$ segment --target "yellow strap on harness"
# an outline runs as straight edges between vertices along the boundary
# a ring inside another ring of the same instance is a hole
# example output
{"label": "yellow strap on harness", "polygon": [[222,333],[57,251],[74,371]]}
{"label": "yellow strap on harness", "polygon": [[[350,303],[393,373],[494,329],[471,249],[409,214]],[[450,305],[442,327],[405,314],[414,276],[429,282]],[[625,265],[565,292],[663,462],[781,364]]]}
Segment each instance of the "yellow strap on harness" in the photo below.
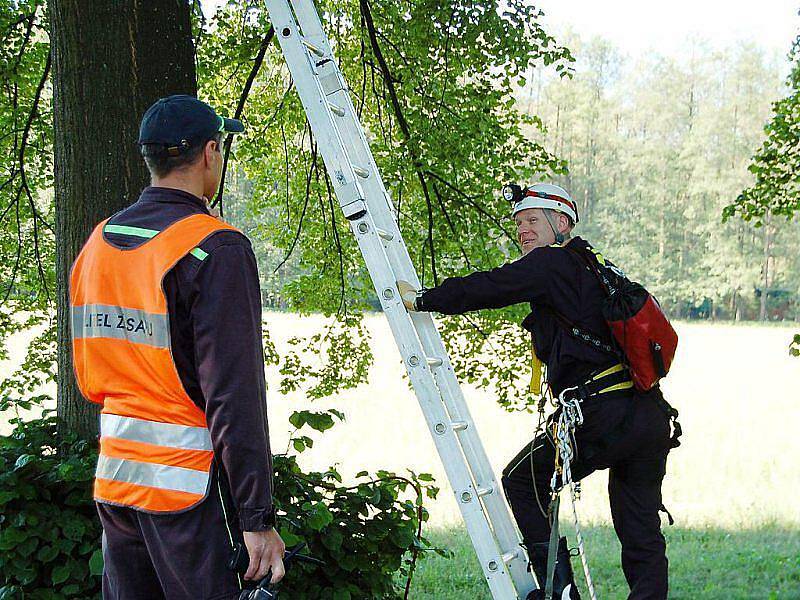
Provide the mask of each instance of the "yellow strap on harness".
{"label": "yellow strap on harness", "polygon": [[[623,371],[626,368],[620,363],[619,363],[592,377],[589,381],[597,381],[613,374]],[[634,386],[633,381],[629,380],[627,381],[621,382],[598,391],[596,394],[608,393],[614,391],[632,388]]]}
{"label": "yellow strap on harness", "polygon": [[531,344],[531,378],[529,386],[529,390],[532,395],[539,396],[541,392],[543,373],[543,363],[537,356],[534,343],[532,337]]}
{"label": "yellow strap on harness", "polygon": [[611,367],[600,373],[592,377],[590,381],[596,381],[605,377],[612,374],[622,371],[624,367],[621,363]]}
{"label": "yellow strap on harness", "polygon": [[627,381],[609,387],[601,390],[596,394],[602,394],[618,390],[629,389],[633,387],[634,385],[632,381]]}

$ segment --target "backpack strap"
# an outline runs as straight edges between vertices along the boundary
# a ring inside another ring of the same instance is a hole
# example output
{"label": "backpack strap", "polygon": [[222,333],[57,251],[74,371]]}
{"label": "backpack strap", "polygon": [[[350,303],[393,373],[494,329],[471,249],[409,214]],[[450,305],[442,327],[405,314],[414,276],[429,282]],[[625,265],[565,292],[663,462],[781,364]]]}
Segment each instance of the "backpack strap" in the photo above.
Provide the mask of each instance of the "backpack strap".
{"label": "backpack strap", "polygon": [[615,292],[617,288],[604,272],[600,268],[599,262],[596,256],[592,253],[588,247],[584,248],[580,251],[568,246],[564,247],[580,261],[587,265],[590,271],[594,274],[607,297],[609,297]]}
{"label": "backpack strap", "polygon": [[550,305],[540,305],[540,309],[550,313],[562,327],[572,336],[582,342],[594,348],[605,352],[619,359],[621,354],[614,346],[601,340],[599,336],[587,330],[580,327]]}
{"label": "backpack strap", "polygon": [[[612,336],[612,344],[606,343],[597,335],[577,325],[553,307],[548,305],[541,305],[540,308],[551,314],[562,327],[574,338],[598,350],[605,352],[619,360],[624,364],[627,364],[624,356],[616,346]],[[593,272],[606,296],[610,296],[613,287],[606,276],[600,273],[596,259],[593,260],[587,256],[588,250],[579,251],[565,244],[564,248],[577,258],[579,262],[587,265],[589,269]]]}

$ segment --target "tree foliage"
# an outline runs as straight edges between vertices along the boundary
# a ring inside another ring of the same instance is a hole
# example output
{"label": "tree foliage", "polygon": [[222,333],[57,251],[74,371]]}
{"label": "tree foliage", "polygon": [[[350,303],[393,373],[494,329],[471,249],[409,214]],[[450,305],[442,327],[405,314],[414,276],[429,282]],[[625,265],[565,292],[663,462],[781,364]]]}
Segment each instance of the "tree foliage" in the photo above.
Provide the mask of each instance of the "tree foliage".
{"label": "tree foliage", "polygon": [[761,147],[753,157],[749,169],[755,175],[755,182],[741,193],[735,202],[725,208],[725,218],[737,215],[748,221],[755,220],[756,226],[761,226],[767,213],[791,219],[800,208],[800,35],[794,41],[789,57],[793,65],[786,82],[788,95],[772,104],[773,116],[764,129],[765,138]]}
{"label": "tree foliage", "polygon": [[47,84],[50,68],[46,14],[43,0],[3,0],[0,4],[0,154],[0,302],[0,358],[7,358],[6,341],[9,335],[49,320],[47,312],[54,286],[52,218],[52,123],[49,88]]}
{"label": "tree foliage", "polygon": [[[563,171],[563,163],[524,133],[524,126],[539,127],[538,118],[518,112],[513,94],[531,68],[549,64],[559,72],[568,72],[571,55],[540,27],[539,12],[526,2],[499,3],[486,0],[474,3],[408,2],[327,2],[320,5],[321,13],[383,178],[393,198],[404,239],[424,284],[432,285],[446,276],[494,266],[517,254],[516,241],[507,218],[508,208],[497,192],[502,183]],[[295,276],[285,284],[281,294],[291,310],[329,314],[359,312],[375,306],[374,290],[348,225],[341,215],[309,127],[276,43],[272,41],[242,113],[248,130],[236,143],[233,164],[252,186],[250,199],[236,210],[257,222],[252,231],[271,261],[261,267],[266,270],[294,269]],[[242,87],[225,84],[237,77],[241,82],[270,32],[266,14],[231,2],[214,20],[212,27],[223,34],[205,38],[199,50],[201,86],[217,105],[235,106]],[[450,344],[465,344],[466,358],[494,348],[506,357],[461,370],[471,381],[494,381],[504,401],[516,377],[513,367],[522,338],[511,326],[515,311],[450,320],[443,324]],[[502,338],[514,336],[514,346],[492,344]]]}
{"label": "tree foliage", "polygon": [[[755,175],[755,182],[738,196],[735,202],[725,207],[723,214],[725,219],[737,215],[746,221],[753,221],[756,227],[765,229],[764,237],[769,241],[778,231],[778,226],[772,216],[782,216],[791,222],[800,207],[800,176],[797,171],[800,166],[800,35],[795,40],[789,55],[792,65],[786,84],[789,94],[772,104],[773,116],[764,129],[766,139],[753,157],[748,170]],[[790,345],[790,353],[794,356],[800,355],[800,335],[795,335]],[[768,263],[761,268],[765,281],[764,294],[768,293]],[[796,235],[797,228],[786,224],[780,229],[789,231]],[[794,290],[800,291],[795,281]],[[797,252],[793,259],[797,264]],[[762,307],[766,300],[763,296]],[[770,248],[768,242],[764,248]]]}

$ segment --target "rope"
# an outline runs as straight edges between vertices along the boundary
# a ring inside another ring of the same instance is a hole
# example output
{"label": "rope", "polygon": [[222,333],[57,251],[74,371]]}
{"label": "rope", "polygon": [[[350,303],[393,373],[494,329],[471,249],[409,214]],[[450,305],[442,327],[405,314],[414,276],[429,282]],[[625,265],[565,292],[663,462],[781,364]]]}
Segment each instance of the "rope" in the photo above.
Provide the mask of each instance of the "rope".
{"label": "rope", "polygon": [[[580,483],[572,481],[571,463],[575,455],[575,431],[583,422],[583,416],[578,397],[568,398],[567,394],[578,389],[574,387],[565,389],[557,398],[557,402],[561,409],[559,416],[554,425],[554,433],[553,438],[556,449],[556,466],[551,483],[553,498],[557,497],[560,490],[565,486],[569,486],[574,523],[578,545],[578,551],[581,561],[587,586],[591,600],[597,600],[594,587],[589,568],[577,514],[576,503],[580,493]],[[561,486],[559,488],[557,478],[561,475]]]}

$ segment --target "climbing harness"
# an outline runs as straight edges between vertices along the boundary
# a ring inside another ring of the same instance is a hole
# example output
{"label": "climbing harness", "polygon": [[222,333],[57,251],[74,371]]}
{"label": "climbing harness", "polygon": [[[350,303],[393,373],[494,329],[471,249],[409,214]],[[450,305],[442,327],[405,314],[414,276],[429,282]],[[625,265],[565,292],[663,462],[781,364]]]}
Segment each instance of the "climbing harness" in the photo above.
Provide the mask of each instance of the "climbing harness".
{"label": "climbing harness", "polygon": [[572,481],[571,464],[576,454],[575,430],[583,423],[583,414],[581,404],[580,385],[563,390],[555,400],[559,408],[558,415],[552,425],[552,436],[556,451],[555,469],[551,481],[551,532],[548,555],[547,578],[545,589],[545,599],[552,600],[552,595],[557,543],[559,535],[558,530],[558,513],[560,502],[560,492],[565,486],[569,488],[573,519],[578,547],[585,578],[591,600],[597,600],[585,550],[577,512],[576,503],[580,494],[580,482]]}
{"label": "climbing harness", "polygon": [[548,400],[556,407],[555,417],[547,426],[547,432],[555,448],[555,466],[551,482],[551,499],[547,512],[542,505],[535,484],[534,491],[539,509],[551,524],[551,534],[549,543],[545,590],[545,598],[552,598],[554,573],[556,564],[556,550],[559,538],[558,515],[560,504],[560,492],[565,486],[569,488],[573,519],[578,545],[578,553],[581,558],[584,574],[592,600],[596,600],[577,511],[576,503],[580,496],[580,482],[573,481],[571,467],[577,454],[576,429],[582,425],[584,419],[581,404],[586,399],[600,397],[604,394],[633,388],[634,386],[624,365],[618,363],[590,376],[584,383],[564,390],[555,398],[546,385],[537,405],[539,420],[531,449],[531,478],[535,481],[533,454],[533,445],[538,438],[544,421],[545,406]]}

